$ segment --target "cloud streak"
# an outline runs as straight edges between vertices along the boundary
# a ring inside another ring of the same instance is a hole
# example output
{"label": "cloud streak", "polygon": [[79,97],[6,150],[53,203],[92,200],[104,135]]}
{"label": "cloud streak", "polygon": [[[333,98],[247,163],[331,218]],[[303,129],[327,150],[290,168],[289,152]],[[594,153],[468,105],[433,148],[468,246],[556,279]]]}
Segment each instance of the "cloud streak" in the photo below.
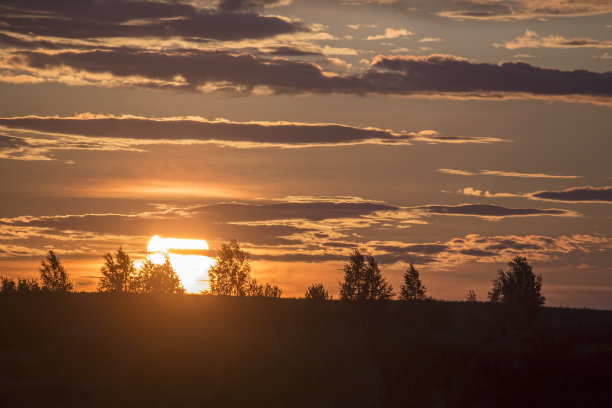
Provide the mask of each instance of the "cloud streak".
{"label": "cloud streak", "polygon": [[532,31],[526,30],[524,35],[516,38],[514,40],[503,43],[495,43],[494,46],[500,48],[512,49],[529,48],[612,48],[612,41],[606,40],[601,40],[586,38],[567,38],[558,35],[554,35],[543,37]]}
{"label": "cloud streak", "polygon": [[5,128],[5,134],[0,134],[0,157],[25,160],[53,160],[53,152],[59,150],[143,151],[145,145],[176,144],[182,145],[207,144],[238,148],[299,148],[345,146],[368,144],[391,146],[410,145],[417,142],[458,144],[499,142],[503,139],[444,136],[433,130],[414,132],[397,132],[387,129],[355,127],[337,124],[315,124],[292,122],[235,122],[224,120],[209,120],[199,117],[147,118],[143,117],[83,114],[72,117],[53,117],[35,116],[0,118],[0,128]]}
{"label": "cloud streak", "polygon": [[[18,246],[33,248],[28,255],[37,254],[35,246],[43,242],[52,242],[58,247],[67,247],[76,242],[80,242],[78,252],[82,254],[87,247],[103,252],[110,243],[145,241],[154,234],[169,236],[198,236],[205,230],[209,242],[223,242],[228,235],[236,237],[262,259],[272,260],[282,254],[301,261],[321,262],[345,257],[347,249],[358,247],[384,256],[380,261],[387,263],[412,261],[424,263],[467,250],[478,250],[498,253],[505,250],[537,249],[524,243],[512,244],[507,241],[480,241],[469,245],[446,242],[404,243],[391,241],[373,242],[361,238],[365,231],[380,229],[394,229],[406,223],[427,225],[425,219],[434,215],[473,216],[488,219],[518,216],[571,216],[572,212],[553,209],[513,209],[496,206],[476,205],[405,207],[389,205],[353,197],[332,197],[328,199],[317,197],[297,197],[279,201],[258,201],[179,206],[158,205],[154,208],[128,214],[114,213],[94,213],[7,217],[0,219],[0,247]],[[13,257],[26,252],[13,249],[0,256]],[[474,252],[460,255],[475,256]]]}
{"label": "cloud streak", "polygon": [[527,193],[493,193],[469,187],[464,188],[457,191],[458,193],[470,196],[474,196],[492,198],[500,197],[521,198],[526,198],[534,200],[539,200],[563,202],[586,203],[612,203],[612,186],[596,187],[587,186],[585,187],[574,187],[559,191],[542,191]]}
{"label": "cloud streak", "polygon": [[530,196],[535,199],[565,202],[581,202],[586,203],[590,202],[597,203],[612,203],[612,186],[600,187],[601,188],[588,186],[586,187],[578,187],[570,188],[560,191],[542,191],[530,194]]}
{"label": "cloud streak", "polygon": [[251,38],[262,38],[308,30],[300,23],[296,23],[283,18],[263,16],[253,12],[232,12],[227,9],[208,9],[198,8],[191,4],[179,2],[111,0],[101,2],[93,0],[72,0],[57,2],[43,2],[32,0],[6,0],[0,7],[0,20],[4,29],[16,33],[40,36],[81,39],[123,37],[180,37],[196,41],[207,40],[237,40]]}
{"label": "cloud streak", "polygon": [[472,176],[482,175],[506,177],[524,178],[531,179],[529,178],[542,179],[575,179],[583,177],[581,176],[555,175],[544,173],[526,173],[510,171],[486,170],[472,171],[468,171],[453,169],[441,168],[443,169],[437,169],[438,172],[451,175]]}
{"label": "cloud streak", "polygon": [[167,52],[115,49],[110,50],[46,52],[38,51],[14,51],[3,56],[8,70],[4,80],[10,81],[8,74],[17,72],[50,81],[57,81],[76,85],[129,86],[202,92],[224,92],[258,94],[367,94],[464,98],[486,98],[493,99],[516,98],[528,99],[532,98],[575,101],[609,104],[612,100],[612,72],[599,73],[583,70],[566,71],[549,68],[541,68],[521,62],[485,63],[474,63],[466,59],[450,55],[434,54],[427,56],[376,56],[364,72],[357,75],[342,75],[325,71],[314,63],[218,51],[187,50]]}
{"label": "cloud streak", "polygon": [[437,13],[439,16],[459,20],[505,21],[520,20],[526,20],[538,18],[565,18],[612,13],[612,6],[609,2],[598,0],[583,0],[579,1],[565,0],[510,0],[492,1],[467,0],[457,2],[455,8],[448,9],[448,2],[435,2],[438,7],[447,8]]}

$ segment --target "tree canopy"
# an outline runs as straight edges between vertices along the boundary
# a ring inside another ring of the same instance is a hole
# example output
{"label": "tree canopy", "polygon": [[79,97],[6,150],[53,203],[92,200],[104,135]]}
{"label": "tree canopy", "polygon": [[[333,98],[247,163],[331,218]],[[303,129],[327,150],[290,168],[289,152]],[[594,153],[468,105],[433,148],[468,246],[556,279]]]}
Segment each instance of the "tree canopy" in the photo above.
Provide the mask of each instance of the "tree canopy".
{"label": "tree canopy", "polygon": [[400,300],[422,300],[426,299],[426,287],[423,285],[419,276],[419,272],[414,267],[412,263],[403,275],[404,281],[400,288]]}
{"label": "tree canopy", "polygon": [[341,299],[346,300],[382,300],[391,299],[393,295],[392,287],[382,275],[377,263],[372,255],[362,255],[356,248],[349,256],[349,263],[345,264],[344,269],[345,272],[344,281],[340,283],[340,291]]}
{"label": "tree canopy", "polygon": [[251,269],[249,255],[247,252],[241,250],[236,239],[231,239],[229,244],[224,244],[219,248],[215,266],[211,267],[208,273],[209,277],[210,293],[218,295],[224,295],[245,296],[249,293],[250,275]]}
{"label": "tree canopy", "polygon": [[307,288],[305,294],[305,298],[312,300],[329,300],[330,298],[329,292],[325,289],[322,283],[314,284]]}
{"label": "tree canopy", "polygon": [[49,250],[46,255],[45,259],[41,261],[41,266],[39,270],[41,277],[43,291],[63,293],[73,291],[73,286],[69,279],[69,275],[65,270],[59,259],[53,251]]}
{"label": "tree canopy", "polygon": [[108,253],[104,255],[104,265],[99,269],[102,275],[99,281],[98,287],[98,291],[103,292],[110,292],[119,293],[131,291],[136,279],[136,269],[134,266],[134,262],[126,252],[120,246],[115,254],[114,260],[112,254]]}
{"label": "tree canopy", "polygon": [[185,290],[176,272],[172,266],[168,257],[166,256],[164,264],[156,264],[149,260],[145,261],[134,280],[133,286],[133,291],[137,293],[168,294],[184,294]]}
{"label": "tree canopy", "polygon": [[509,270],[505,272],[502,268],[498,272],[498,277],[492,281],[493,285],[492,290],[488,293],[488,297],[491,302],[512,305],[537,308],[543,305],[545,301],[545,297],[541,295],[542,278],[541,274],[537,276],[533,273],[533,269],[525,257],[516,256],[512,261],[508,262]]}

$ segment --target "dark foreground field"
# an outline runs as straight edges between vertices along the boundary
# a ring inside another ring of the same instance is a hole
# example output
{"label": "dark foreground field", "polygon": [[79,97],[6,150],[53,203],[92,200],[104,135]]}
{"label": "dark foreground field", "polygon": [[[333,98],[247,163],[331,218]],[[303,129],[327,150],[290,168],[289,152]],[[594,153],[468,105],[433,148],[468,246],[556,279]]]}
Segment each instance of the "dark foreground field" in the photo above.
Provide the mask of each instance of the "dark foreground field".
{"label": "dark foreground field", "polygon": [[192,406],[249,406],[374,407],[379,406],[434,407],[612,407],[612,312],[568,309],[544,309],[533,323],[508,322],[506,312],[489,304],[438,302],[389,302],[369,304],[330,302],[320,304],[297,300],[246,299],[193,296],[148,297],[78,294],[63,296],[0,296],[0,406],[101,406],[187,407]]}

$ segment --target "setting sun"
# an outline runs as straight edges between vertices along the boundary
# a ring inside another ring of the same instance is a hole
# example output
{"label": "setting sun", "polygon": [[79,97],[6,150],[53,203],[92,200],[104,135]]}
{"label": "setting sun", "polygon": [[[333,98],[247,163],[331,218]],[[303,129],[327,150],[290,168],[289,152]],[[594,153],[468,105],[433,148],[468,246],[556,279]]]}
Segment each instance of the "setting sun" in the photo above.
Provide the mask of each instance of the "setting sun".
{"label": "setting sun", "polygon": [[209,249],[207,242],[201,239],[165,238],[155,235],[149,242],[147,250],[147,259],[156,264],[163,264],[167,255],[180,280],[185,289],[188,293],[198,293],[208,288],[208,271],[215,262],[214,259],[203,254]]}

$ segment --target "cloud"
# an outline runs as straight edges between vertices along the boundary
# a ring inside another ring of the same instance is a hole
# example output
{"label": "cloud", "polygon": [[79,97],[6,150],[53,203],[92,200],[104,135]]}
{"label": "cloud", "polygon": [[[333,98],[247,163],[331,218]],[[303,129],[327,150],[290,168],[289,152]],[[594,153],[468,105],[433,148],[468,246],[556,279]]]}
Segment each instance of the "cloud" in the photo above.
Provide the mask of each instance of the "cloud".
{"label": "cloud", "polygon": [[583,0],[579,1],[567,0],[508,0],[494,1],[467,0],[455,3],[455,8],[448,9],[449,2],[435,2],[437,7],[441,6],[447,9],[439,12],[438,16],[459,20],[507,21],[516,20],[525,20],[539,18],[579,17],[583,16],[612,13],[612,4],[606,1],[596,0]]}
{"label": "cloud", "polygon": [[494,47],[502,47],[508,49],[533,48],[612,48],[612,41],[606,40],[599,40],[587,38],[567,38],[557,35],[553,35],[545,37],[541,37],[536,33],[527,29],[524,35],[516,38],[514,40],[503,43],[495,43]]}
{"label": "cloud", "polygon": [[571,202],[581,202],[608,203],[612,203],[612,186],[596,187],[586,186],[588,187],[576,187],[570,188],[560,191],[542,191],[530,194],[529,196],[535,199],[539,199],[552,201]]}
{"label": "cloud", "polygon": [[394,132],[388,129],[360,128],[337,124],[314,124],[290,122],[233,122],[221,119],[209,120],[199,117],[151,118],[143,117],[83,114],[72,117],[53,117],[35,116],[0,118],[0,127],[13,134],[0,135],[0,158],[8,158],[28,160],[49,160],[54,158],[53,152],[60,150],[142,151],[146,145],[173,144],[183,145],[208,144],[238,148],[296,148],[374,144],[391,146],[411,144],[415,142],[442,143],[491,143],[501,140],[492,138],[444,137],[431,130],[416,132]]}
{"label": "cloud", "polygon": [[[5,30],[28,35],[86,39],[93,38],[132,37],[179,37],[197,40],[237,40],[251,38],[262,38],[307,30],[302,24],[293,22],[275,16],[264,16],[251,12],[232,13],[225,10],[203,9],[190,4],[177,2],[112,0],[102,2],[94,0],[76,0],[43,2],[32,0],[6,0],[1,7],[0,20]],[[263,1],[224,2],[240,6],[241,4],[268,3]]]}
{"label": "cloud", "polygon": [[545,209],[523,208],[509,208],[493,205],[473,204],[455,205],[454,206],[446,205],[433,205],[422,207],[418,209],[429,214],[475,216],[496,219],[507,217],[542,216],[543,215],[572,217],[577,215],[575,212],[561,209]]}
{"label": "cloud", "polygon": [[574,187],[559,191],[542,191],[527,193],[493,193],[468,187],[458,190],[457,192],[464,195],[492,198],[500,197],[519,198],[525,198],[535,200],[540,200],[564,202],[599,203],[608,203],[612,202],[612,186],[596,187],[587,186],[585,187]]}
{"label": "cloud", "polygon": [[429,43],[445,41],[441,38],[437,37],[424,37],[426,38],[422,38],[417,42],[424,43]]}
{"label": "cloud", "polygon": [[271,55],[282,56],[303,56],[322,55],[322,52],[314,50],[301,49],[301,48],[285,46],[280,46],[274,48],[267,53]]}
{"label": "cloud", "polygon": [[372,40],[391,39],[410,36],[414,35],[414,32],[406,29],[400,29],[386,28],[384,34],[374,35],[368,36],[366,40]]}
{"label": "cloud", "polygon": [[316,64],[276,58],[270,59],[247,54],[238,54],[220,51],[202,51],[190,50],[167,52],[117,49],[110,51],[99,50],[78,52],[70,51],[50,53],[35,51],[14,51],[5,57],[6,66],[12,70],[53,81],[77,85],[128,86],[208,92],[299,94],[368,94],[422,96],[454,98],[520,98],[524,99],[537,98],[609,104],[612,98],[612,72],[600,73],[583,70],[566,71],[536,67],[523,62],[475,63],[450,55],[433,54],[428,56],[375,56],[369,69],[358,75],[342,75],[326,72]]}
{"label": "cloud", "polygon": [[459,170],[453,169],[442,168],[437,170],[437,171],[445,174],[457,175],[468,176],[476,175],[476,173],[468,171]]}
{"label": "cloud", "polygon": [[292,0],[220,0],[217,7],[221,10],[229,11],[248,10],[260,8],[265,7],[274,7],[291,4]]}
{"label": "cloud", "polygon": [[550,260],[558,254],[580,251],[585,253],[611,247],[612,238],[595,235],[580,235],[555,237],[506,235],[490,237],[471,235],[440,242],[371,241],[364,237],[392,222],[391,229],[405,221],[423,223],[419,218],[438,214],[489,217],[536,215],[563,215],[561,210],[515,209],[493,206],[475,206],[469,205],[447,206],[405,207],[390,205],[355,197],[290,197],[285,199],[182,205],[158,205],[130,213],[94,213],[7,217],[0,219],[0,257],[6,258],[40,256],[45,245],[50,245],[64,253],[85,256],[96,256],[122,245],[129,251],[141,254],[152,235],[194,237],[207,239],[213,250],[230,237],[236,237],[244,248],[250,251],[256,260],[307,262],[343,261],[352,247],[374,254],[381,264],[409,263],[430,264],[445,267],[467,262],[500,262],[518,254],[538,260]]}
{"label": "cloud", "polygon": [[467,176],[484,175],[505,177],[526,178],[534,178],[541,179],[539,178],[550,179],[575,179],[583,177],[581,176],[554,175],[543,173],[526,173],[510,171],[484,170],[480,170],[477,172],[443,168],[436,171],[446,174]]}

